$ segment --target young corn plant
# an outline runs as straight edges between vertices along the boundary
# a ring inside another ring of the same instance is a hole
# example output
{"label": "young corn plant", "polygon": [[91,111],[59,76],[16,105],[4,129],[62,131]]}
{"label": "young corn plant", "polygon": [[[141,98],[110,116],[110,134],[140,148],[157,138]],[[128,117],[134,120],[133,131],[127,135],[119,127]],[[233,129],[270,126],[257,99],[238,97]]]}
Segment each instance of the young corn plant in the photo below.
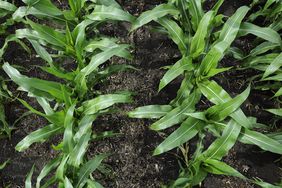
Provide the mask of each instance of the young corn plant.
{"label": "young corn plant", "polygon": [[[15,21],[12,18],[12,14],[16,11],[17,7],[12,3],[10,3],[6,1],[0,1],[0,41],[1,39],[4,41],[3,46],[1,43],[0,50],[0,61],[2,64],[2,58],[4,54],[9,42],[13,41],[17,42],[23,46],[24,47],[26,46],[12,34],[11,34],[7,31],[10,27],[14,25]],[[1,76],[0,81],[1,84],[0,89],[0,125],[0,137],[11,137],[11,133],[12,129],[8,124],[6,120],[5,114],[4,101],[8,99],[9,100],[11,99],[12,95],[8,90],[6,85],[5,82]]]}
{"label": "young corn plant", "polygon": [[[281,83],[282,79],[281,67],[282,65],[282,55],[281,51],[282,47],[282,43],[281,38],[278,32],[282,29],[281,21],[282,7],[282,1],[272,1],[268,0],[265,4],[261,4],[262,8],[257,12],[253,13],[250,17],[252,21],[257,21],[257,19],[264,19],[263,27],[253,26],[253,30],[256,30],[252,33],[258,37],[254,41],[254,47],[248,55],[241,52],[239,56],[238,56],[240,60],[244,61],[243,68],[246,69],[253,69],[259,73],[253,77],[255,88],[261,90],[266,90],[270,91],[274,93],[273,99],[279,104],[281,103],[280,100],[282,93]],[[267,109],[267,111],[273,114],[278,116],[282,116],[281,109]],[[274,139],[281,143],[281,132],[276,132],[278,133],[269,134]],[[244,28],[242,28],[242,32],[244,32]]]}
{"label": "young corn plant", "polygon": [[[49,124],[31,133],[16,145],[16,150],[21,152],[29,148],[32,144],[45,141],[57,135],[62,135],[62,141],[52,149],[59,150],[59,155],[44,166],[36,180],[36,187],[49,187],[55,184],[59,187],[103,187],[90,175],[97,169],[104,173],[105,166],[100,164],[110,154],[100,154],[89,160],[86,154],[89,144],[93,141],[106,137],[113,136],[113,132],[96,133],[92,131],[92,126],[100,115],[111,113],[115,104],[131,102],[130,92],[117,92],[113,94],[103,94],[99,91],[95,90],[95,86],[112,74],[132,67],[124,65],[108,65],[100,66],[114,56],[130,59],[129,45],[118,44],[116,40],[99,34],[99,26],[103,23],[109,21],[133,21],[135,18],[125,11],[114,1],[95,0],[91,1],[69,1],[70,10],[63,11],[59,9],[48,0],[24,1],[28,6],[19,7],[14,16],[14,20],[20,20],[30,27],[17,30],[15,35],[19,39],[27,39],[31,44],[36,52],[47,64],[40,69],[54,76],[61,81],[54,82],[25,76],[7,62],[2,67],[12,81],[16,83],[21,91],[27,92],[28,96],[36,99],[42,110],[35,109],[22,99],[17,99],[32,112],[46,119]],[[45,18],[52,20],[51,24],[57,26],[61,23],[65,23],[60,29],[34,22],[29,19],[30,14],[40,19]],[[31,182],[34,166],[26,178],[25,187],[33,187]],[[67,69],[61,64],[65,61],[70,61],[73,68]]]}
{"label": "young corn plant", "polygon": [[[201,1],[172,0],[165,4],[161,4],[153,9],[143,13],[133,22],[132,31],[152,21],[159,23],[162,27],[161,31],[166,33],[177,45],[182,55],[181,59],[169,68],[169,69],[161,80],[159,86],[159,92],[176,78],[182,75],[183,79],[182,83],[177,93],[177,97],[167,105],[152,105],[140,107],[129,113],[129,116],[133,118],[152,118],[158,120],[149,127],[153,130],[161,131],[176,125],[179,125],[177,129],[166,138],[154,151],[153,155],[159,155],[175,148],[180,148],[184,156],[186,167],[183,168],[179,178],[167,187],[191,187],[200,184],[204,180],[208,173],[235,176],[247,180],[247,178],[226,163],[222,162],[222,158],[227,155],[229,151],[237,141],[247,144],[257,145],[263,150],[275,153],[282,154],[282,145],[277,141],[268,136],[253,130],[256,126],[256,119],[246,116],[240,108],[241,104],[246,100],[250,92],[250,85],[245,91],[233,98],[215,81],[211,79],[214,76],[230,69],[230,67],[219,68],[219,63],[224,56],[231,51],[231,45],[242,29],[243,21],[249,11],[249,7],[245,6],[241,7],[230,17],[226,20],[224,15],[217,13],[223,1],[218,1],[210,11],[204,12]],[[197,148],[190,159],[187,150],[183,145],[193,138],[197,138]],[[196,106],[200,101],[203,96],[215,105],[203,111],[198,111]],[[214,142],[206,149],[203,145],[203,141],[207,133],[213,134],[216,138]],[[250,33],[251,28],[247,27],[246,32],[241,35]],[[248,180],[261,185],[262,182],[255,180]]]}

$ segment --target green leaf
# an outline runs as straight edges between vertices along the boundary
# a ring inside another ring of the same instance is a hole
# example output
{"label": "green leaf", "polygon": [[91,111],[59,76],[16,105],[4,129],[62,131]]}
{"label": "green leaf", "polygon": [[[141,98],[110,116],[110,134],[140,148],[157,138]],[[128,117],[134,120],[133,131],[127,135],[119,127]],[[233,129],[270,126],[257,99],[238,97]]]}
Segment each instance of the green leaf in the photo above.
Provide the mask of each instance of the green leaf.
{"label": "green leaf", "polygon": [[32,188],[32,184],[31,180],[32,182],[32,177],[34,170],[34,166],[35,168],[34,164],[32,168],[30,171],[27,176],[27,177],[25,181],[25,188]]}
{"label": "green leaf", "polygon": [[169,105],[151,105],[147,106],[139,107],[128,113],[128,116],[132,118],[147,118],[151,119],[156,118],[160,118],[164,116],[170,111],[172,110],[172,107]]}
{"label": "green leaf", "polygon": [[64,181],[65,174],[66,168],[66,163],[68,159],[69,155],[63,155],[63,156],[62,160],[61,160],[59,165],[56,171],[55,176],[57,180]]}
{"label": "green leaf", "polygon": [[264,77],[263,81],[270,81],[268,80],[276,81],[280,81],[278,82],[282,81],[282,74],[281,73],[279,74],[265,78]]}
{"label": "green leaf", "polygon": [[281,144],[277,141],[261,133],[254,131],[253,131],[246,129],[245,128],[241,135],[239,136],[240,142],[247,144],[251,144],[256,145],[262,149],[266,151],[268,151],[279,154],[282,154],[282,144]]}
{"label": "green leaf", "polygon": [[129,13],[122,10],[121,9],[110,6],[98,5],[96,5],[94,10],[91,14],[87,16],[88,19],[98,21],[113,20],[126,21],[131,23],[135,21],[135,17],[130,14]]}
{"label": "green leaf", "polygon": [[166,73],[161,80],[159,86],[159,90],[157,91],[160,91],[166,86],[173,80],[179,76],[185,72],[183,71],[188,71],[193,70],[194,66],[193,67],[192,60],[189,58],[183,57],[183,58],[174,64]]}
{"label": "green leaf", "polygon": [[274,59],[274,60],[267,68],[263,76],[263,78],[265,78],[270,75],[277,71],[282,65],[282,53],[280,53],[280,55]]}
{"label": "green leaf", "polygon": [[193,92],[181,105],[182,106],[177,107],[168,113],[163,117],[159,120],[151,125],[150,128],[153,130],[162,130],[170,127],[176,124],[180,123],[185,119],[188,117],[183,113],[186,113],[193,112],[195,108],[195,104],[199,101],[200,96],[197,92]]}
{"label": "green leaf", "polygon": [[74,146],[73,133],[74,115],[75,105],[72,105],[67,111],[64,121],[64,127],[65,129],[63,139],[63,148],[65,153],[69,153],[73,150]]}
{"label": "green leaf", "polygon": [[194,77],[194,76],[190,71],[188,74],[187,72],[181,84],[180,88],[177,92],[177,96],[172,102],[171,100],[171,105],[176,106],[180,106],[185,99],[189,96],[191,92],[194,87],[193,81]]}
{"label": "green leaf", "polygon": [[73,188],[73,186],[69,179],[66,177],[65,176],[64,183],[64,188]]}
{"label": "green leaf", "polygon": [[189,12],[191,16],[191,21],[193,28],[194,31],[196,31],[204,13],[202,7],[202,2],[198,0],[190,0],[186,3],[188,3],[188,6]]}
{"label": "green leaf", "polygon": [[225,163],[218,160],[213,159],[209,159],[205,161],[204,168],[207,172],[214,174],[221,175],[225,175],[238,177],[243,179],[247,179],[242,174],[230,166]]}
{"label": "green leaf", "polygon": [[213,159],[221,160],[222,158],[223,157],[227,155],[229,151],[234,145],[235,144],[240,133],[241,127],[238,123],[233,120],[230,120],[223,132],[223,133],[221,137],[216,139],[202,155],[204,156],[204,160]]}
{"label": "green leaf", "polygon": [[[11,3],[8,3],[10,2],[0,0],[0,9],[3,9],[8,11],[12,12],[16,11],[17,7]],[[2,11],[4,10],[0,10]]]}
{"label": "green leaf", "polygon": [[278,97],[282,95],[282,88],[281,88],[275,93],[274,97]]}
{"label": "green leaf", "polygon": [[282,132],[280,131],[281,132],[276,132],[268,134],[266,135],[272,139],[278,141],[281,145],[282,143]]}
{"label": "green leaf", "polygon": [[58,134],[62,132],[63,128],[64,127],[57,126],[52,124],[47,126],[46,126],[31,133],[27,136],[21,141],[16,145],[15,149],[20,152],[21,152],[27,149],[31,145],[34,143],[39,142],[43,142],[53,136]]}
{"label": "green leaf", "polygon": [[133,31],[142,26],[154,20],[155,21],[160,18],[165,16],[169,14],[172,15],[178,15],[179,13],[179,11],[172,5],[167,4],[163,4],[156,7],[152,10],[147,11],[143,13],[133,22],[132,26],[131,31]]}
{"label": "green leaf", "polygon": [[84,116],[80,119],[80,120],[78,124],[79,129],[78,130],[74,136],[74,138],[72,138],[76,141],[74,142],[78,142],[82,136],[88,133],[89,132],[91,132],[91,130],[93,122],[97,117],[96,115],[86,115]]}
{"label": "green leaf", "polygon": [[188,141],[197,135],[198,131],[203,128],[204,123],[201,121],[197,119],[193,118],[189,118],[183,122],[179,128],[175,131],[160,144],[154,151],[153,155],[158,155],[168,151],[172,149],[180,146],[184,143]]}
{"label": "green leaf", "polygon": [[62,11],[57,8],[50,0],[25,0],[25,3],[30,6],[31,6],[36,9],[40,11],[49,15],[56,16],[62,15]]}
{"label": "green leaf", "polygon": [[9,160],[5,161],[4,163],[0,164],[0,170],[4,169],[9,162],[11,161]]}
{"label": "green leaf", "polygon": [[120,45],[120,46],[113,48],[110,49],[100,53],[92,57],[90,62],[86,67],[81,70],[81,74],[83,74],[85,76],[89,75],[92,72],[96,69],[97,69],[98,66],[102,64],[108,60],[112,57],[119,54],[129,46],[126,45]]}
{"label": "green leaf", "polygon": [[58,157],[52,160],[44,166],[44,167],[41,171],[37,178],[36,187],[36,188],[40,188],[40,184],[42,179],[48,175],[48,174],[58,166],[61,160],[61,157]]}
{"label": "green leaf", "polygon": [[227,102],[220,104],[214,106],[208,109],[206,113],[207,113],[208,120],[209,119],[210,119],[214,121],[221,121],[234,112],[239,108],[240,108],[241,104],[246,100],[249,95],[250,91],[250,85],[243,93],[237,96],[233,99],[232,99]]}
{"label": "green leaf", "polygon": [[82,163],[83,162],[83,158],[86,152],[88,145],[88,143],[90,139],[91,133],[91,129],[89,132],[82,136],[80,138],[78,142],[75,147],[70,154],[69,158],[68,163],[69,164],[73,166],[78,168]]}
{"label": "green leaf", "polygon": [[193,38],[192,39],[191,44],[190,53],[193,59],[196,59],[204,50],[206,45],[206,41],[205,40],[208,36],[208,31],[211,25],[214,18],[214,12],[212,11],[208,11],[203,17],[200,22],[196,32]]}
{"label": "green leaf", "polygon": [[186,0],[179,0],[177,1],[178,5],[179,9],[180,9],[182,22],[184,26],[183,28],[186,29],[190,34],[192,31],[192,27],[190,21],[190,19],[188,13],[188,4]]}
{"label": "green leaf", "polygon": [[[227,102],[231,100],[231,98],[227,92],[220,86],[214,81],[207,81],[198,85],[199,88],[205,97],[215,104],[222,104]],[[245,115],[241,109],[239,109],[230,115],[237,123],[246,128],[248,128],[252,127],[251,123],[247,117]]]}
{"label": "green leaf", "polygon": [[188,49],[186,44],[185,41],[185,37],[184,33],[182,29],[176,22],[171,19],[165,18],[167,17],[162,17],[157,20],[158,22],[159,23],[167,30],[169,35],[173,41],[177,44],[179,49],[183,55],[188,53]]}
{"label": "green leaf", "polygon": [[99,5],[110,6],[121,9],[123,8],[115,1],[117,0],[90,0],[93,1],[97,4]]}
{"label": "green leaf", "polygon": [[267,111],[271,113],[282,117],[282,108],[280,109],[267,109]]}
{"label": "green leaf", "polygon": [[50,64],[54,63],[53,62],[51,55],[46,51],[46,49],[41,46],[36,40],[31,40],[31,39],[29,40],[36,52],[41,58]]}
{"label": "green leaf", "polygon": [[60,49],[64,50],[67,45],[68,45],[66,41],[65,35],[62,33],[57,31],[50,27],[43,25],[38,24],[33,22],[30,20],[28,20],[28,22],[32,28],[33,29],[38,33],[38,39],[39,39],[43,40],[52,45],[56,46]]}
{"label": "green leaf", "polygon": [[260,27],[250,23],[244,22],[246,23],[242,23],[239,33],[239,36],[244,36],[248,34],[252,34],[256,36],[266,40],[273,43],[280,44],[278,45],[282,44],[280,35],[277,32],[270,28],[266,28]]}
{"label": "green leaf", "polygon": [[103,37],[103,38],[94,39],[92,40],[86,45],[85,50],[85,51],[90,52],[92,52],[96,50],[97,49],[101,49],[99,50],[105,51],[110,48],[118,47],[118,44],[115,42],[118,42],[118,40],[114,38]]}
{"label": "green leaf", "polygon": [[132,101],[131,97],[130,95],[116,94],[109,94],[107,95],[101,95],[91,100],[83,102],[82,106],[83,107],[78,109],[81,110],[82,110],[84,115],[89,115],[94,114],[102,110],[112,106],[112,105],[120,103],[127,103]]}
{"label": "green leaf", "polygon": [[20,86],[21,89],[34,95],[40,97],[44,97],[48,99],[53,99],[55,98],[60,101],[64,101],[64,97],[62,94],[62,88],[65,89],[67,95],[69,96],[71,95],[70,90],[71,89],[67,88],[61,84],[56,82],[48,81],[43,80],[35,78],[29,78],[20,74],[18,71],[7,63],[4,63],[3,68],[4,70],[13,81]]}
{"label": "green leaf", "polygon": [[86,188],[104,188],[102,185],[97,182],[96,182],[92,180],[87,180],[87,185],[88,187]]}
{"label": "green leaf", "polygon": [[248,7],[244,6],[238,9],[235,13],[235,14],[230,17],[224,25],[222,30],[221,30],[219,38],[215,43],[207,54],[204,58],[200,66],[199,73],[199,75],[204,75],[208,74],[211,69],[217,67],[218,63],[223,57],[226,51],[230,46],[236,37],[243,19],[246,15],[249,9]]}
{"label": "green leaf", "polygon": [[280,46],[278,45],[280,44],[269,42],[264,42],[262,43],[256,47],[250,52],[250,56],[255,57],[264,53],[270,50],[272,50]]}
{"label": "green leaf", "polygon": [[93,159],[84,164],[80,169],[78,173],[78,178],[77,183],[75,187],[75,188],[79,188],[83,187],[91,173],[98,168],[98,167],[105,158],[108,157],[108,154],[102,154],[98,155]]}

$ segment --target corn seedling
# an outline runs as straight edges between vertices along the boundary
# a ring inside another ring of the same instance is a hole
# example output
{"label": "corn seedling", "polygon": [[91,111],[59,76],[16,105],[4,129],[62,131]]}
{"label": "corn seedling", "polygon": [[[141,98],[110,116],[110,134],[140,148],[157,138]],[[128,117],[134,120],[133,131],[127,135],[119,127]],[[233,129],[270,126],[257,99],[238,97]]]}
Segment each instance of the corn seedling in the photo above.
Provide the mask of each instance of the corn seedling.
{"label": "corn seedling", "polygon": [[[111,109],[115,104],[131,102],[130,92],[118,92],[114,94],[102,94],[93,87],[112,74],[132,67],[124,65],[118,65],[100,66],[114,56],[131,59],[128,49],[130,45],[118,44],[116,40],[99,34],[98,29],[101,24],[110,20],[132,22],[135,18],[125,11],[114,1],[75,1],[69,0],[70,10],[61,11],[50,0],[34,0],[32,1],[23,1],[26,5],[17,9],[13,16],[15,20],[21,21],[30,27],[17,30],[15,36],[19,39],[27,39],[31,44],[36,52],[47,64],[42,70],[58,78],[60,82],[49,81],[25,76],[7,62],[2,67],[12,81],[16,83],[21,91],[27,92],[29,96],[35,98],[43,111],[35,109],[22,99],[17,99],[32,112],[46,119],[49,124],[31,133],[16,145],[16,150],[21,152],[29,148],[32,144],[45,141],[57,135],[63,135],[63,139],[54,149],[60,151],[57,157],[52,160],[41,170],[36,182],[36,187],[49,187],[55,184],[59,187],[102,187],[91,175],[93,171],[103,169],[101,163],[109,154],[100,154],[89,160],[86,156],[87,148],[91,141],[114,135],[110,132],[102,133],[93,133],[92,125],[96,118],[104,114],[112,113]],[[39,20],[44,18],[52,20],[52,24],[64,24],[59,30],[47,25],[40,24],[30,20],[29,15],[36,16]],[[62,62],[71,59],[75,67],[68,71],[63,67]],[[25,183],[26,187],[31,187],[34,166],[28,175]],[[51,177],[42,184],[42,180],[52,172]],[[48,53],[52,50],[52,54]]]}
{"label": "corn seedling", "polygon": [[[253,13],[250,17],[252,21],[257,21],[255,20],[259,18],[265,20],[264,25],[267,25],[264,27],[252,26],[255,31],[250,34],[257,35],[257,37],[254,43],[255,47],[256,48],[252,49],[249,55],[241,54],[245,69],[253,69],[259,72],[259,74],[253,77],[256,89],[273,91],[274,95],[273,98],[279,103],[281,103],[279,99],[281,97],[282,93],[281,83],[282,79],[281,67],[282,65],[282,55],[281,51],[282,47],[282,43],[281,38],[278,32],[282,29],[281,25],[282,3],[281,1],[272,1],[268,0],[262,7],[258,12]],[[268,109],[267,111],[273,114],[278,116],[282,116],[281,109]],[[273,133],[275,134],[270,134],[273,138],[281,143],[281,133]]]}
{"label": "corn seedling", "polygon": [[[263,150],[279,154],[282,154],[282,144],[268,136],[254,130],[255,119],[246,116],[240,108],[241,104],[246,100],[250,92],[250,85],[245,91],[233,98],[215,81],[210,79],[220,73],[227,71],[231,67],[223,68],[219,68],[219,63],[224,56],[231,51],[231,44],[238,36],[242,36],[254,32],[257,26],[243,21],[247,14],[250,8],[246,6],[241,7],[230,17],[226,20],[224,15],[218,14],[218,10],[223,2],[223,0],[217,2],[211,11],[205,12],[202,7],[201,1],[172,0],[165,4],[159,5],[153,9],[143,13],[133,22],[132,31],[152,21],[159,23],[162,27],[161,31],[166,33],[177,45],[182,55],[181,59],[173,65],[169,69],[161,80],[159,86],[159,92],[176,78],[182,75],[184,77],[176,98],[167,105],[152,105],[138,108],[128,114],[133,118],[153,118],[158,120],[149,127],[153,130],[161,131],[179,124],[181,125],[163,141],[154,151],[153,155],[159,155],[175,148],[181,147],[184,154],[188,153],[182,145],[195,137],[198,138],[197,144],[197,148],[192,157],[186,160],[186,166],[182,171],[179,178],[168,187],[191,187],[199,184],[204,180],[208,173],[220,175],[228,175],[238,177],[248,181],[245,176],[227,164],[222,162],[222,158],[227,155],[229,151],[237,141],[247,144],[257,145]],[[196,106],[200,101],[203,96],[215,105],[203,111],[197,111]],[[207,132],[211,133],[218,138],[206,149],[204,148],[203,141]],[[250,181],[259,185],[264,184],[257,180],[248,180]],[[275,34],[275,40],[281,41],[280,36]]]}

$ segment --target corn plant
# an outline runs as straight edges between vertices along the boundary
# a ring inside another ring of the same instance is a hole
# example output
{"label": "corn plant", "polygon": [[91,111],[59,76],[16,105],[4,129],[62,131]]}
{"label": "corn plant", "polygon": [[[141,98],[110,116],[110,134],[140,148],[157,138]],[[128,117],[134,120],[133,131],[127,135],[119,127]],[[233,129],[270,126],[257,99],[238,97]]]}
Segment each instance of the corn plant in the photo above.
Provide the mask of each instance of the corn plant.
{"label": "corn plant", "polygon": [[[263,7],[257,12],[253,13],[250,17],[250,21],[255,21],[259,18],[265,20],[263,27],[254,27],[257,33],[252,33],[258,36],[254,42],[254,47],[248,55],[241,52],[239,59],[244,61],[243,68],[246,69],[253,69],[259,73],[253,77],[255,88],[256,89],[272,91],[274,94],[273,98],[280,104],[279,98],[281,97],[282,93],[281,83],[282,79],[281,67],[282,63],[282,52],[281,54],[282,44],[281,39],[278,33],[282,28],[281,22],[282,6],[281,1],[272,1],[268,0],[265,4],[259,5]],[[267,109],[267,111],[277,116],[281,116],[281,109]],[[275,139],[281,143],[281,133],[269,134]]]}
{"label": "corn plant", "polygon": [[[223,2],[223,0],[217,2],[211,11],[205,12],[202,7],[201,1],[171,0],[166,4],[162,4],[149,11],[143,13],[133,22],[132,31],[152,21],[154,21],[161,25],[161,31],[169,36],[177,45],[182,55],[181,59],[169,68],[160,82],[159,87],[159,92],[176,78],[182,75],[183,79],[182,83],[177,93],[177,97],[167,105],[152,105],[140,107],[129,113],[129,116],[133,118],[152,118],[158,120],[149,127],[153,130],[161,131],[179,124],[181,125],[163,141],[154,151],[153,155],[159,155],[179,147],[184,155],[185,165],[178,179],[168,187],[191,187],[199,184],[204,180],[208,173],[235,176],[247,180],[246,177],[230,166],[222,161],[222,159],[234,145],[237,141],[247,144],[257,145],[263,150],[275,153],[282,154],[281,144],[277,141],[268,136],[254,130],[253,129],[257,126],[255,118],[247,117],[240,108],[241,104],[246,100],[250,92],[250,85],[245,91],[233,98],[215,81],[210,78],[230,69],[230,67],[220,67],[219,64],[224,55],[232,51],[231,45],[238,35],[243,36],[249,33],[254,33],[253,27],[256,25],[242,22],[250,8],[246,6],[240,7],[234,14],[226,20],[224,15],[218,14],[218,10]],[[194,152],[192,157],[189,159],[187,148],[184,144],[195,137],[197,138],[197,148]],[[215,105],[203,111],[197,110],[196,105],[200,103],[202,96]],[[218,138],[205,150],[203,143],[205,136],[209,132]],[[262,182],[255,180],[248,180],[260,185],[262,185]]]}
{"label": "corn plant", "polygon": [[[117,43],[117,39],[110,38],[99,34],[98,29],[101,24],[108,21],[133,21],[135,18],[125,11],[114,1],[95,0],[90,2],[69,0],[70,10],[62,11],[48,0],[24,1],[28,6],[19,7],[14,16],[14,20],[20,20],[29,27],[16,30],[16,39],[27,39],[31,44],[38,55],[46,62],[46,66],[41,67],[42,70],[58,78],[60,81],[49,81],[37,78],[33,78],[23,75],[15,68],[8,63],[3,64],[3,68],[12,81],[16,83],[21,91],[27,92],[29,96],[36,99],[42,110],[36,109],[23,100],[18,98],[20,102],[32,112],[44,118],[48,121],[47,125],[31,133],[16,145],[16,150],[21,152],[29,148],[32,144],[45,141],[57,135],[63,135],[61,142],[52,148],[59,151],[58,156],[45,165],[37,178],[36,187],[49,187],[55,184],[59,187],[102,187],[91,175],[93,171],[97,169],[103,172],[104,166],[100,164],[109,154],[100,154],[89,160],[86,155],[87,149],[91,141],[115,135],[111,132],[98,133],[92,132],[92,125],[98,117],[104,114],[112,113],[113,105],[131,102],[130,93],[120,91],[113,94],[104,94],[94,89],[96,85],[112,74],[132,67],[124,65],[116,65],[100,66],[114,56],[131,59],[128,49],[129,45]],[[52,20],[52,25],[58,26],[59,24],[64,23],[60,29],[34,22],[29,19],[30,14],[41,19],[45,18]],[[31,187],[32,183],[31,179],[35,167],[34,166],[26,178],[25,187]],[[68,70],[61,64],[68,59],[74,67]],[[41,185],[42,180],[51,173],[52,176]]]}

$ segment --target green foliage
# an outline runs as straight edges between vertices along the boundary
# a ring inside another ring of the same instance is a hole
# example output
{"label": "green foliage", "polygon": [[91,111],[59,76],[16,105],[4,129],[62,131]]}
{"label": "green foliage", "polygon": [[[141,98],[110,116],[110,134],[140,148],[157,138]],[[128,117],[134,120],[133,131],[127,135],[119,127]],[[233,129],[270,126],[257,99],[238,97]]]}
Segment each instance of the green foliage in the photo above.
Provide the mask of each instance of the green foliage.
{"label": "green foliage", "polygon": [[[94,180],[91,174],[97,169],[108,154],[100,154],[89,160],[86,154],[90,141],[111,137],[116,135],[109,132],[96,133],[92,132],[92,125],[98,116],[111,112],[111,108],[116,104],[131,102],[130,92],[121,92],[114,94],[102,94],[93,88],[109,76],[117,72],[133,68],[125,65],[103,65],[114,56],[130,59],[129,45],[121,44],[115,39],[109,38],[100,34],[98,29],[104,23],[110,21],[124,21],[133,22],[136,18],[122,10],[114,0],[112,5],[105,1],[94,1],[90,2],[69,0],[70,10],[60,10],[49,0],[22,0],[27,5],[18,8],[14,7],[13,20],[24,23],[26,28],[18,29],[12,40],[29,41],[37,54],[47,64],[40,69],[58,78],[58,81],[49,81],[37,78],[33,78],[23,75],[15,68],[8,63],[4,63],[3,68],[12,81],[19,86],[19,90],[27,92],[28,96],[34,98],[41,107],[41,111],[36,109],[20,98],[16,99],[32,112],[46,119],[48,124],[39,129],[32,132],[16,145],[16,150],[20,152],[27,150],[32,144],[46,141],[55,136],[62,135],[62,139],[58,146],[53,147],[60,152],[55,158],[45,165],[37,178],[36,187],[49,187],[55,184],[59,187],[103,187]],[[32,187],[33,167],[28,175],[25,183],[26,187]],[[73,62],[74,67],[70,70],[63,67],[62,62],[67,60]],[[38,22],[31,21],[30,15],[37,17]],[[41,20],[50,20],[46,25],[40,24]]]}
{"label": "green foliage", "polygon": [[[272,137],[252,130],[255,122],[251,121],[240,108],[241,104],[248,98],[251,89],[250,85],[245,91],[233,98],[216,82],[210,79],[213,77],[230,69],[230,67],[222,68],[219,64],[223,57],[227,54],[235,51],[231,46],[236,38],[248,34],[252,34],[268,42],[261,45],[265,48],[258,48],[253,51],[253,55],[263,53],[271,49],[280,47],[281,43],[280,35],[276,31],[270,27],[265,28],[243,21],[249,11],[250,8],[245,6],[241,7],[230,17],[226,21],[221,18],[226,16],[216,13],[223,2],[224,1],[218,1],[211,11],[203,12],[201,1],[172,0],[167,4],[160,5],[153,9],[141,14],[132,28],[132,31],[152,21],[158,22],[178,47],[183,57],[170,68],[161,80],[159,86],[159,91],[164,88],[177,77],[182,76],[183,80],[175,99],[171,101],[169,105],[152,105],[138,108],[128,114],[133,118],[154,118],[159,119],[149,127],[154,130],[160,131],[179,124],[181,125],[165,139],[154,151],[154,155],[158,155],[176,148],[180,148],[184,156],[187,167],[183,169],[178,179],[168,187],[191,187],[199,184],[204,180],[208,173],[220,175],[227,175],[239,177],[260,185],[257,181],[249,180],[240,173],[220,160],[227,155],[229,151],[237,141],[247,144],[256,145],[264,150],[279,154],[282,154],[281,143]],[[266,69],[265,78],[279,69],[280,63],[279,55],[272,56],[272,62]],[[189,158],[188,153],[182,145],[193,138],[197,138],[197,148],[192,158]],[[200,100],[203,96],[214,105],[203,111],[198,111],[196,107]],[[208,131],[217,138],[205,151],[202,145],[203,140]],[[244,58],[239,52],[237,57]],[[146,113],[153,109],[154,113]],[[248,56],[253,59],[254,55]]]}

